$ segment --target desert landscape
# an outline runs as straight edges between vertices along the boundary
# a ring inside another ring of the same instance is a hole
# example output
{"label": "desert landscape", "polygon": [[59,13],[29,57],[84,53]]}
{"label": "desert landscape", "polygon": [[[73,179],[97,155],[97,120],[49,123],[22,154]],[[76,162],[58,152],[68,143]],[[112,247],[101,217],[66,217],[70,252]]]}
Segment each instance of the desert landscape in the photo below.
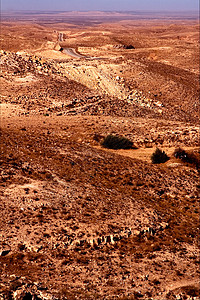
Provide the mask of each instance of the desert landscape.
{"label": "desert landscape", "polygon": [[[0,259],[0,300],[111,299],[132,300],[136,299],[169,300],[200,299],[199,272],[199,163],[200,159],[199,144],[199,26],[197,16],[191,13],[163,13],[97,12],[34,12],[2,13],[1,23],[0,78],[1,100],[0,108],[1,144]],[[122,137],[130,142],[131,147],[115,149],[106,145],[105,139],[109,137]],[[153,163],[152,155],[158,147],[168,156],[165,162]]]}

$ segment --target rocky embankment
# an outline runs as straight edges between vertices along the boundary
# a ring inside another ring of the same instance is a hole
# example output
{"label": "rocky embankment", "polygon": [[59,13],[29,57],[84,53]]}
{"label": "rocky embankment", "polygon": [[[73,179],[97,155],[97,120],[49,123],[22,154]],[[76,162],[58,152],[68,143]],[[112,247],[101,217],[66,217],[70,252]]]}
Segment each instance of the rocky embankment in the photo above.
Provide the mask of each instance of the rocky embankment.
{"label": "rocky embankment", "polygon": [[[109,64],[101,63],[97,66],[96,62],[91,62],[77,61],[76,63],[66,62],[57,62],[54,60],[45,60],[36,56],[32,55],[1,51],[1,74],[3,90],[2,103],[9,103],[20,107],[19,114],[23,115],[42,114],[48,116],[53,114],[59,115],[81,115],[110,116],[112,120],[110,127],[113,132],[124,134],[139,146],[149,146],[156,145],[171,146],[186,145],[184,146],[198,145],[198,137],[199,127],[194,124],[176,121],[177,125],[172,122],[174,117],[177,119],[181,117],[178,113],[168,118],[169,111],[163,103],[158,100],[145,97],[141,91],[131,89],[126,86],[126,80],[121,76],[117,75],[120,66],[111,67],[112,72],[109,73]],[[138,124],[130,119],[135,117],[146,118],[145,123],[155,123],[150,121],[152,119],[157,120],[156,123],[159,124],[160,120],[165,120],[162,127],[158,127],[147,124],[146,128],[137,130]],[[123,122],[119,123],[114,117],[125,118]],[[172,128],[170,128],[169,120],[173,123]],[[102,136],[103,132],[96,132]],[[115,126],[116,122],[119,126]],[[119,129],[122,125],[123,129]]]}

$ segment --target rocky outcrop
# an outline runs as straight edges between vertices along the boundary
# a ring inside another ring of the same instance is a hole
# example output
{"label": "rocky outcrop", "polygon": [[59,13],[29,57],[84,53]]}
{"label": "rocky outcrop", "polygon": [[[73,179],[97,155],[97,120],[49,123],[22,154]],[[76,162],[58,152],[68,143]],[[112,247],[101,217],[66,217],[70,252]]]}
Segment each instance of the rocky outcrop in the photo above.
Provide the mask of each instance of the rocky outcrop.
{"label": "rocky outcrop", "polygon": [[68,243],[64,243],[65,248],[68,248],[69,250],[73,249],[77,247],[91,247],[91,248],[110,244],[113,245],[117,242],[122,240],[127,239],[130,237],[144,237],[149,238],[147,237],[153,236],[163,230],[169,227],[169,224],[163,222],[156,227],[156,226],[146,227],[140,230],[132,230],[131,228],[127,228],[126,230],[120,232],[120,233],[103,236],[100,236],[93,239],[75,240],[69,239]]}
{"label": "rocky outcrop", "polygon": [[62,47],[58,44],[60,43],[56,43],[55,48],[54,46],[54,50],[59,51],[63,50],[62,49]]}

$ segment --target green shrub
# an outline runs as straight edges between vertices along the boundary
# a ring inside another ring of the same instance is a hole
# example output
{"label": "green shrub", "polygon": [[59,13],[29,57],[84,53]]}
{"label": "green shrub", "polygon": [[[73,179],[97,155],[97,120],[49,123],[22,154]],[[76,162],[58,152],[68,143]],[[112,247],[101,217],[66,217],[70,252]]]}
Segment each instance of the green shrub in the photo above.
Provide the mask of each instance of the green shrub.
{"label": "green shrub", "polygon": [[184,149],[180,148],[179,148],[174,151],[174,155],[175,157],[180,159],[185,162],[187,162],[193,164],[197,164],[199,160],[197,154],[195,156],[195,153],[186,152]]}
{"label": "green shrub", "polygon": [[163,163],[169,160],[169,158],[166,153],[158,148],[156,148],[155,152],[152,154],[151,159],[152,163],[155,164]]}
{"label": "green shrub", "polygon": [[183,291],[186,293],[188,293],[186,294],[193,297],[197,297],[200,296],[200,289],[199,287],[191,286],[185,286],[187,287],[183,287]]}
{"label": "green shrub", "polygon": [[106,148],[113,149],[129,149],[133,148],[133,142],[128,139],[127,138],[116,135],[107,135],[109,136],[105,137],[102,143],[102,146]]}
{"label": "green shrub", "polygon": [[198,171],[200,167],[200,156],[198,151],[197,153],[191,152],[192,153],[188,152],[187,152],[183,149],[179,147],[180,148],[177,148],[174,152],[174,157],[180,159],[184,162],[194,165],[197,169]]}
{"label": "green shrub", "polygon": [[177,158],[182,159],[180,160],[186,161],[187,159],[187,154],[185,150],[179,147],[180,148],[175,149],[174,153],[174,157]]}

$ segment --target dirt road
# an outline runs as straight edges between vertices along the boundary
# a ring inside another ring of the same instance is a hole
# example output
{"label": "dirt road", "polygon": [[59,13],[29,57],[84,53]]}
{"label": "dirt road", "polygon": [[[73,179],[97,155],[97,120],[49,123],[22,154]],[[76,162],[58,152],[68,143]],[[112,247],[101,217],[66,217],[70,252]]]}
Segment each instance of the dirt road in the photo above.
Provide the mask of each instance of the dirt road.
{"label": "dirt road", "polygon": [[63,52],[66,54],[76,58],[89,58],[85,56],[78,53],[73,49],[71,48],[64,48]]}

